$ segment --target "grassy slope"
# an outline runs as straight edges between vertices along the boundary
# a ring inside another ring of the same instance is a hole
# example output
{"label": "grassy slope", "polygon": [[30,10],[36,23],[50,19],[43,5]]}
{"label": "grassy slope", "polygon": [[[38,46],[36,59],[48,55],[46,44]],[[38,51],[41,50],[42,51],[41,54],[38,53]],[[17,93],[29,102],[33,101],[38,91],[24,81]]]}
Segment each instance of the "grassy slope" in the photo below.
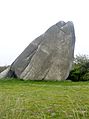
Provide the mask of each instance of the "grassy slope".
{"label": "grassy slope", "polygon": [[29,81],[9,80],[3,81],[5,80],[1,80],[0,83],[0,119],[89,119],[89,82],[55,82],[37,81]]}

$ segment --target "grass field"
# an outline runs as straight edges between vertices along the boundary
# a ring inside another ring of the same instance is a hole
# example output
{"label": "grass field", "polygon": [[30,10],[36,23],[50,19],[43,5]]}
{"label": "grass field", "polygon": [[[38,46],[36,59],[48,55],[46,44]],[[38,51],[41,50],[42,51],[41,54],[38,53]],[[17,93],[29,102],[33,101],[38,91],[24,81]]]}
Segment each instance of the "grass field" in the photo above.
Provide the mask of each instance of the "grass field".
{"label": "grass field", "polygon": [[89,119],[89,82],[72,82],[70,81],[60,82],[38,81],[24,81],[18,80],[12,79],[14,80],[0,80],[0,119]]}

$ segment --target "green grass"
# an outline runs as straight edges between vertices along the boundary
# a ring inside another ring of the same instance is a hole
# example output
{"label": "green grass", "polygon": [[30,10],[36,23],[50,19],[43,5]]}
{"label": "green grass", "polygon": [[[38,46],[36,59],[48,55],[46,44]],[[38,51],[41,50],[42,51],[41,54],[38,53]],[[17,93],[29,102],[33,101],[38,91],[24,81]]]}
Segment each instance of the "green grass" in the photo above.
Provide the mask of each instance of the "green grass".
{"label": "green grass", "polygon": [[89,119],[89,82],[77,82],[65,81],[61,82],[53,81],[24,81],[18,80],[12,79],[14,80],[0,80],[0,119]]}

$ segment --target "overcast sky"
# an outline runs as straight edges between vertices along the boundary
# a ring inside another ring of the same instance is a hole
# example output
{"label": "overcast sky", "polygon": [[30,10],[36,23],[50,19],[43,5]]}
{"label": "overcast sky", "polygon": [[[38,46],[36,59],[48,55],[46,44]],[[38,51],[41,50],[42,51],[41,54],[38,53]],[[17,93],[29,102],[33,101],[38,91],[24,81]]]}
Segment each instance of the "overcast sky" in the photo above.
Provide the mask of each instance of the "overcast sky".
{"label": "overcast sky", "polygon": [[20,53],[28,46],[30,42],[43,33],[52,25],[61,20],[64,20],[65,22],[69,21],[73,21],[75,27],[76,41],[75,50],[75,54],[85,54],[89,55],[89,0],[0,0],[0,65],[6,65],[11,64]]}

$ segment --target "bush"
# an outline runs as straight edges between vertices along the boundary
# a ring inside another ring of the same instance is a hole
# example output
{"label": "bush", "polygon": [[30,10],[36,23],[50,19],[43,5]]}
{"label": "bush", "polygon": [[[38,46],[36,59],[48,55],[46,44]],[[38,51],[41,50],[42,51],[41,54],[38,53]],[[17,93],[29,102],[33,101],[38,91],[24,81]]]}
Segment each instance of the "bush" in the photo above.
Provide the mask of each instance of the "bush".
{"label": "bush", "polygon": [[84,74],[82,78],[83,81],[89,81],[89,72],[88,72]]}
{"label": "bush", "polygon": [[77,55],[75,59],[74,60],[73,67],[71,71],[70,72],[68,79],[72,80],[73,81],[89,81],[89,60],[88,56],[84,55],[81,56],[80,54],[78,57]]}

